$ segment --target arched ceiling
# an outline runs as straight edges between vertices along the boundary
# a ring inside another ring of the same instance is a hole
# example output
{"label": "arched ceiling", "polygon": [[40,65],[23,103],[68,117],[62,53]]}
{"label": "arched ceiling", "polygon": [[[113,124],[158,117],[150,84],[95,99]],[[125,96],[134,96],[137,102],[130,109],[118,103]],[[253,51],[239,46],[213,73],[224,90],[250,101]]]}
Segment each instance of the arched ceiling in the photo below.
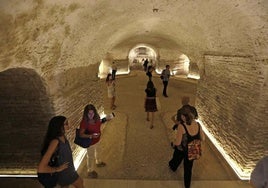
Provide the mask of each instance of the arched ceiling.
{"label": "arched ceiling", "polygon": [[264,0],[249,1],[241,0],[154,0],[147,1],[117,0],[66,0],[62,1],[46,0],[1,0],[0,4],[1,24],[0,34],[4,39],[0,48],[3,52],[0,59],[9,58],[5,62],[5,67],[13,63],[22,63],[34,61],[34,66],[42,67],[48,65],[48,63],[71,67],[82,66],[99,62],[107,52],[111,52],[115,58],[126,58],[130,49],[141,42],[156,48],[162,57],[167,53],[169,58],[176,58],[179,52],[186,54],[189,58],[197,60],[205,53],[240,55],[247,55],[267,57],[268,39],[268,1]]}

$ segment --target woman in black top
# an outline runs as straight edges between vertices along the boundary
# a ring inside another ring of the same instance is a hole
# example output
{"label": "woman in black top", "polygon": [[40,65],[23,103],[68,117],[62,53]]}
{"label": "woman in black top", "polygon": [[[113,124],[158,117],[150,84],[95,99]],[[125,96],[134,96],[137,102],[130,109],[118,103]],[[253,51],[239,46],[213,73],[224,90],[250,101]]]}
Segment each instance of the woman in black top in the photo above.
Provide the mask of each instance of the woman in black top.
{"label": "woman in black top", "polygon": [[80,177],[75,169],[73,161],[72,152],[69,142],[66,136],[66,132],[68,131],[69,127],[68,119],[64,116],[54,116],[50,121],[48,126],[46,135],[44,139],[43,146],[41,152],[42,156],[41,160],[38,165],[37,171],[38,175],[38,180],[44,187],[49,188],[55,187],[58,183],[62,187],[67,187],[72,184],[76,188],[84,188],[83,179]]}
{"label": "woman in black top", "polygon": [[154,69],[152,66],[149,66],[147,71],[146,73],[147,77],[148,75],[149,81],[152,81],[152,73]]}
{"label": "woman in black top", "polygon": [[145,110],[147,113],[147,121],[150,121],[149,114],[151,113],[152,115],[150,129],[151,129],[155,126],[153,125],[154,123],[154,112],[158,111],[157,110],[156,99],[156,88],[155,88],[153,83],[152,81],[148,81],[147,86],[147,88],[145,90],[146,95],[145,102]]}

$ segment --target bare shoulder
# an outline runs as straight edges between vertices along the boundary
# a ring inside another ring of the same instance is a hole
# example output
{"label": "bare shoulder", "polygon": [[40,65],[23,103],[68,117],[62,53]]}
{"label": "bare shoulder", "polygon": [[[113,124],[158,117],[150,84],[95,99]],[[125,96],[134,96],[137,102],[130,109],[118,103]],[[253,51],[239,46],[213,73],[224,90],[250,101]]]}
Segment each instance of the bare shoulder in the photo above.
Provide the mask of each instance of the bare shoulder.
{"label": "bare shoulder", "polygon": [[183,134],[186,132],[184,126],[181,124],[179,124],[178,128],[178,132],[181,132]]}
{"label": "bare shoulder", "polygon": [[48,150],[49,149],[50,151],[50,149],[54,151],[56,148],[59,142],[59,140],[58,139],[54,139],[50,142]]}

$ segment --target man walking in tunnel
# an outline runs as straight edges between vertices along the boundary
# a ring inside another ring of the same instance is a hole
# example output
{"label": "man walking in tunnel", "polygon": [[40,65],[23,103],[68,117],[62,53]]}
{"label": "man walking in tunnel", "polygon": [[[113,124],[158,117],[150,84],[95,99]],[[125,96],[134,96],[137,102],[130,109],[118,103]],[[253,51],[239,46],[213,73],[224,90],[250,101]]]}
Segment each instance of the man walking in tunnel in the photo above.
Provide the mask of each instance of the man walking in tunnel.
{"label": "man walking in tunnel", "polygon": [[170,65],[166,65],[166,69],[163,70],[161,74],[161,78],[163,82],[163,87],[164,85],[163,90],[163,95],[164,97],[168,97],[167,92],[167,88],[170,75],[170,71],[169,68],[170,70]]}
{"label": "man walking in tunnel", "polygon": [[184,109],[188,109],[193,115],[196,120],[198,119],[198,113],[195,107],[190,105],[189,102],[190,104],[190,97],[188,96],[183,96],[181,99],[181,101],[182,107],[178,109],[177,114],[174,116],[172,116],[172,119],[175,124],[172,129],[175,130],[177,129],[179,123],[183,123],[183,120],[181,119],[182,111],[183,113]]}

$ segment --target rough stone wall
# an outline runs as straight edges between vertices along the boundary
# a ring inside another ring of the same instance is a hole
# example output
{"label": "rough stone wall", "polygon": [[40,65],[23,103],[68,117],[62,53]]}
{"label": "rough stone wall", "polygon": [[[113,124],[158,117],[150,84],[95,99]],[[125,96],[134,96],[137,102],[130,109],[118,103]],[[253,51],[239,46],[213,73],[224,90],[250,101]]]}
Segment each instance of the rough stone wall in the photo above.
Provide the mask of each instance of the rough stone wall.
{"label": "rough stone wall", "polygon": [[[44,80],[32,69],[19,68],[15,68],[4,71],[0,73],[0,107],[1,105],[0,114],[0,149],[1,153],[0,158],[0,170],[17,168],[21,169],[22,166],[31,168],[35,169],[36,165],[40,158],[40,151],[44,136],[47,129],[48,121],[54,113],[54,109],[46,89]],[[34,160],[37,163],[33,163]]]}
{"label": "rough stone wall", "polygon": [[247,171],[254,165],[252,161],[258,161],[268,150],[268,124],[266,120],[268,116],[267,105],[268,100],[267,73],[267,60],[260,61],[256,61],[251,57],[223,56],[205,55],[204,69],[205,73],[199,82],[198,87],[196,106],[199,112],[201,120],[231,157],[241,167]]}

